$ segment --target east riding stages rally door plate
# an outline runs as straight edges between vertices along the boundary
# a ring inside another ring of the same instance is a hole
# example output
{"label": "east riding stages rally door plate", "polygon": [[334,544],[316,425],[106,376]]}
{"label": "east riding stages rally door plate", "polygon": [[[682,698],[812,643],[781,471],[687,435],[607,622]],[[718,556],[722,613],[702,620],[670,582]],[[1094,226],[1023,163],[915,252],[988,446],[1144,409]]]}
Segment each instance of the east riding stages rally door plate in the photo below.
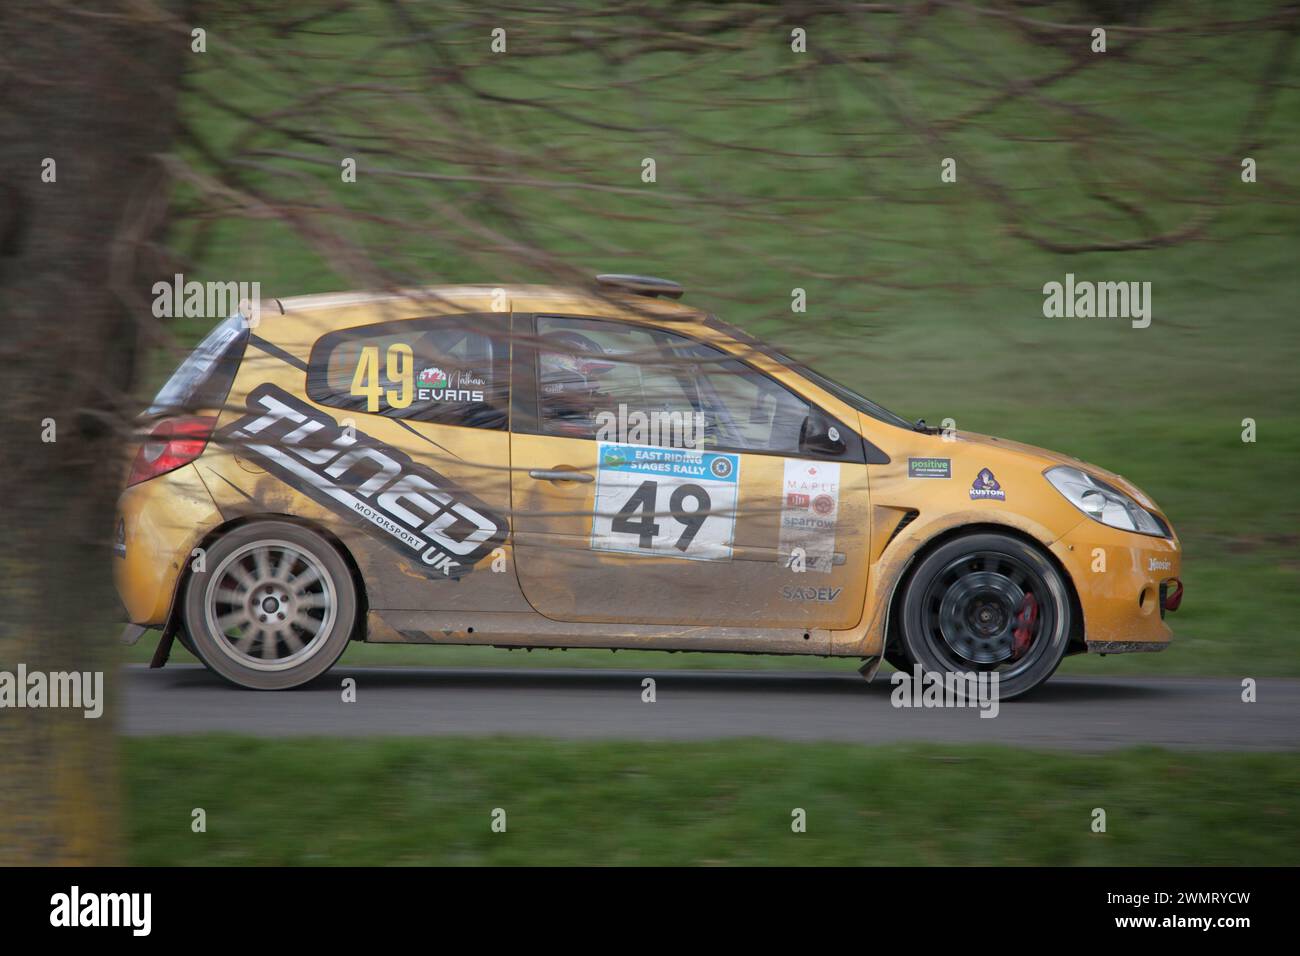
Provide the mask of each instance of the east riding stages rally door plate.
{"label": "east riding stages rally door plate", "polygon": [[600,443],[591,543],[591,549],[703,560],[730,560],[732,553],[740,460],[738,455],[662,447]]}

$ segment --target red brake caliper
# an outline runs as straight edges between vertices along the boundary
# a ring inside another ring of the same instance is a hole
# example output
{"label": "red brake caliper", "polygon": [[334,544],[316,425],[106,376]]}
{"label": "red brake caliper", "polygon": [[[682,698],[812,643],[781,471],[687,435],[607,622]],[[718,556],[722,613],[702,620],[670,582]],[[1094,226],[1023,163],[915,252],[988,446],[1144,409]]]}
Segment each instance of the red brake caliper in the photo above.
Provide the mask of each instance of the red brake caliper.
{"label": "red brake caliper", "polygon": [[1013,639],[1012,660],[1018,659],[1027,651],[1033,639],[1038,619],[1038,603],[1033,593],[1025,593],[1016,616],[1015,627],[1013,631]]}

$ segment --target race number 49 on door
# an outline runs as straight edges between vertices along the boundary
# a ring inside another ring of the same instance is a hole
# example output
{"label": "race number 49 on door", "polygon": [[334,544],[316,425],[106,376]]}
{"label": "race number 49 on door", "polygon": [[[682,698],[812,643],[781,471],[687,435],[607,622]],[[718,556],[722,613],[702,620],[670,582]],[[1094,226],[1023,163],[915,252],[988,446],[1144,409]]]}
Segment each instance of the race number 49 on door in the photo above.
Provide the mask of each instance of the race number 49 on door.
{"label": "race number 49 on door", "polygon": [[680,557],[701,560],[727,560],[731,559],[738,486],[739,456],[694,450],[600,443],[591,545],[592,549]]}

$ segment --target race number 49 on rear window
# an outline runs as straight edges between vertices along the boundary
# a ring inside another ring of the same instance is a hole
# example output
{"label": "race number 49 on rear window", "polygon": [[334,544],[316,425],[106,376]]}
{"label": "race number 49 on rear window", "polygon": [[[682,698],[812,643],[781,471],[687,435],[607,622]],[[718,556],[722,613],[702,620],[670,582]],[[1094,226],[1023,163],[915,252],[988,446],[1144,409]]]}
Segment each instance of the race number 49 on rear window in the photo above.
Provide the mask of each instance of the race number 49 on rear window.
{"label": "race number 49 on rear window", "polygon": [[731,454],[609,443],[600,443],[591,544],[592,549],[702,560],[727,560],[731,558],[738,487],[739,457]]}

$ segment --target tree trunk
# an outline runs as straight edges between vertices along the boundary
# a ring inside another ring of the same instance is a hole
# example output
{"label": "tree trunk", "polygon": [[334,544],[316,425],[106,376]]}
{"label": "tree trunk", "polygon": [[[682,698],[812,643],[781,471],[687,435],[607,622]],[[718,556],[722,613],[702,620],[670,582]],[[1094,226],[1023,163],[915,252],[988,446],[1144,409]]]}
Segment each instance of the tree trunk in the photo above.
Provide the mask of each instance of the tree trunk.
{"label": "tree trunk", "polygon": [[165,221],[167,184],[155,156],[169,149],[175,132],[177,83],[189,49],[189,27],[176,18],[179,7],[127,1],[95,3],[10,0],[0,21],[0,331],[0,526],[0,670],[103,672],[107,706],[101,719],[87,719],[76,709],[0,709],[0,865],[118,862],[120,797],[113,730],[115,638],[122,624],[111,584],[111,539],[140,330],[157,261],[153,246]]}

